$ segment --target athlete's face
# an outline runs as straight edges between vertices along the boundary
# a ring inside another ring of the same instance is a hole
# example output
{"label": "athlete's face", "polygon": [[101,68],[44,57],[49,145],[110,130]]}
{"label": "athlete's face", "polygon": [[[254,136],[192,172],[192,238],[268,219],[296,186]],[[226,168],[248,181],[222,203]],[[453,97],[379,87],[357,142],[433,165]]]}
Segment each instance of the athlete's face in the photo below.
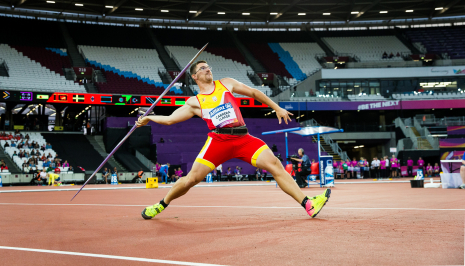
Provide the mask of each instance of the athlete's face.
{"label": "athlete's face", "polygon": [[205,63],[201,63],[197,65],[195,74],[192,74],[192,78],[197,81],[198,80],[205,83],[209,83],[213,81],[213,76],[211,70],[211,68]]}

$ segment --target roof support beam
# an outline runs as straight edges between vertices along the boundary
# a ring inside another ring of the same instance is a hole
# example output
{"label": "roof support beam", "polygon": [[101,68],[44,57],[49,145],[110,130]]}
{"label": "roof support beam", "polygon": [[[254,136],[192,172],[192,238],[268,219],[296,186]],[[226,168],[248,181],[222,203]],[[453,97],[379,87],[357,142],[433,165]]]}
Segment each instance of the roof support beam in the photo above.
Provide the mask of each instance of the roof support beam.
{"label": "roof support beam", "polygon": [[360,11],[359,12],[355,17],[354,19],[360,18],[360,17],[372,8],[377,5],[380,1],[381,0],[376,0],[374,1],[369,5],[365,7]]}
{"label": "roof support beam", "polygon": [[210,1],[199,9],[196,14],[193,14],[190,19],[193,19],[200,15],[200,14],[216,2],[216,0],[210,0]]}
{"label": "roof support beam", "polygon": [[277,19],[290,9],[300,2],[302,0],[295,0],[283,9],[276,15],[269,20],[275,20]]}
{"label": "roof support beam", "polygon": [[[455,1],[451,1],[450,3],[443,7],[443,9],[433,13],[434,14],[430,16],[430,18],[444,14],[446,12],[460,2],[462,1],[460,0],[453,0]],[[435,6],[434,8],[436,8]]]}
{"label": "roof support beam", "polygon": [[117,4],[113,6],[113,8],[109,11],[108,11],[107,15],[111,14],[112,13],[117,10],[120,6],[126,2],[128,0],[120,0]]}

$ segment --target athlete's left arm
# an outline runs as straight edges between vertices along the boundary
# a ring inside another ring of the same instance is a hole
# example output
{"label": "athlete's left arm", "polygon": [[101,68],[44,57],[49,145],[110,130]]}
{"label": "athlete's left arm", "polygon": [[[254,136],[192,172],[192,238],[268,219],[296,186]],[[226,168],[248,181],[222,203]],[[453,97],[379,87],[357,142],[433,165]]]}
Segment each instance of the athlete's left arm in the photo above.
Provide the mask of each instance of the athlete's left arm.
{"label": "athlete's left arm", "polygon": [[280,107],[262,92],[256,89],[250,87],[234,79],[230,78],[222,78],[221,82],[231,93],[235,93],[250,97],[262,103],[267,105],[275,111],[279,121],[279,124],[281,124],[281,120],[282,118],[287,125],[289,120],[291,121],[290,115],[292,116],[293,114],[284,109]]}

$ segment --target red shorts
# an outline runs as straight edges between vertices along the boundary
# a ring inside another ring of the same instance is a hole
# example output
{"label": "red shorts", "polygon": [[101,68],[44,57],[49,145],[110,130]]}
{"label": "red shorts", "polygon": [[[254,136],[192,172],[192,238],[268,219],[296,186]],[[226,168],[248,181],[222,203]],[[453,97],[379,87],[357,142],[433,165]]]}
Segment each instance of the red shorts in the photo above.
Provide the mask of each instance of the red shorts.
{"label": "red shorts", "polygon": [[237,158],[249,163],[257,168],[256,161],[259,155],[265,150],[270,148],[260,139],[252,136],[248,134],[240,136],[209,133],[207,141],[197,157],[195,161],[207,166],[212,170],[213,170],[219,165],[233,158]]}

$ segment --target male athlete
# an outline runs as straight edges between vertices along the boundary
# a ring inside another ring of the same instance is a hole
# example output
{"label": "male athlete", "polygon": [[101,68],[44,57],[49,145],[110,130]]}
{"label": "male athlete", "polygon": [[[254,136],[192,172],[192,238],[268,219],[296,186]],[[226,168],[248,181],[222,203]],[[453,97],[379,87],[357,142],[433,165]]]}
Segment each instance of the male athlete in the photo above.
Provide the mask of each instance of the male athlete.
{"label": "male athlete", "polygon": [[328,189],[322,194],[311,198],[304,195],[293,179],[285,170],[281,163],[262,140],[249,135],[233,92],[250,97],[274,109],[281,125],[282,118],[287,125],[292,114],[281,108],[263,93],[231,78],[225,78],[214,81],[211,68],[206,61],[199,61],[191,65],[190,70],[191,75],[198,85],[201,93],[187,100],[185,105],[177,109],[169,116],[141,116],[136,123],[137,127],[145,126],[149,121],[164,125],[172,125],[189,119],[196,115],[202,118],[207,124],[211,131],[205,144],[201,150],[187,176],[178,180],[163,199],[159,203],[145,208],[142,212],[142,218],[151,219],[161,212],[175,199],[184,195],[194,186],[203,180],[208,173],[224,162],[233,158],[238,158],[249,163],[255,167],[263,169],[272,174],[282,190],[302,205],[311,217],[315,217],[327,202],[332,191]]}

